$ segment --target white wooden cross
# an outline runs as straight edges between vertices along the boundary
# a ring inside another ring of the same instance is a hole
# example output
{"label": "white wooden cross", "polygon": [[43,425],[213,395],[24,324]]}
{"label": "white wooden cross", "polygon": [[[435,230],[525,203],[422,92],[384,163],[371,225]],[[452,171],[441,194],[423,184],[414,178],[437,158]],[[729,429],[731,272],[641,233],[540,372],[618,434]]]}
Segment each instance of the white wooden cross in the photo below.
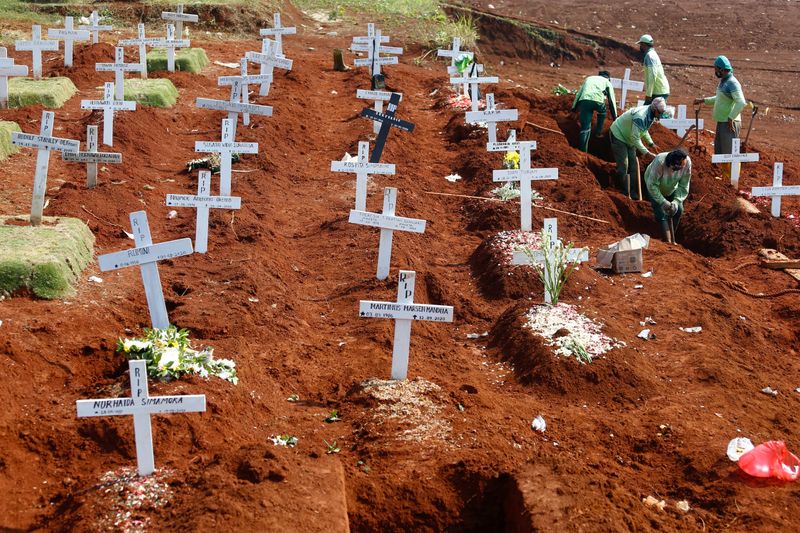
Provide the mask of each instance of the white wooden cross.
{"label": "white wooden cross", "polygon": [[169,320],[157,265],[158,261],[166,260],[192,254],[192,242],[190,238],[185,238],[154,244],[153,243],[145,211],[129,213],[136,247],[131,249],[98,256],[99,269],[104,272],[132,266],[139,266],[153,328],[164,329],[169,328]]}
{"label": "white wooden cross", "polygon": [[7,109],[8,105],[9,91],[8,78],[14,76],[28,76],[28,67],[25,65],[15,65],[13,58],[7,58],[7,51],[5,47],[0,47],[0,109]]}
{"label": "white wooden cross", "polygon": [[62,153],[62,159],[67,162],[86,163],[87,171],[87,188],[94,188],[97,184],[98,163],[109,164],[122,164],[122,153],[98,152],[98,126],[94,125],[87,125],[87,151],[69,152]]}
{"label": "white wooden cross", "polygon": [[360,211],[366,211],[367,188],[368,174],[374,174],[391,175],[395,174],[395,164],[373,163],[369,162],[369,141],[360,141],[358,147],[358,156],[356,161],[331,161],[331,172],[350,172],[356,174],[355,210]]}
{"label": "white wooden cross", "polygon": [[167,69],[170,73],[175,71],[175,48],[185,48],[190,46],[190,41],[187,39],[176,39],[176,31],[174,25],[168,24],[167,26],[166,39],[161,40],[158,45],[160,47],[166,49],[167,57]]}
{"label": "white wooden cross", "polygon": [[611,84],[614,89],[621,89],[620,108],[620,113],[625,112],[625,105],[628,91],[642,92],[644,89],[644,82],[636,81],[630,79],[631,68],[626,68],[624,76],[622,79],[618,78],[611,78]]}
{"label": "white wooden cross", "polygon": [[520,151],[520,169],[514,169],[493,170],[493,182],[520,181],[521,225],[521,231],[532,231],[531,199],[532,195],[531,180],[558,180],[558,168],[531,168],[531,151],[536,148],[536,141],[520,141],[513,143],[509,143],[511,149]]}
{"label": "white wooden cross", "polygon": [[[265,38],[262,42],[262,52],[246,52],[245,57],[249,61],[260,65],[260,74],[272,76],[274,68],[278,68],[290,71],[292,68],[293,61],[277,55],[275,51],[276,47],[275,42]],[[270,83],[264,82],[261,86],[259,93],[260,96],[267,96],[269,91]]]}
{"label": "white wooden cross", "polygon": [[148,75],[147,58],[147,46],[152,47],[161,46],[164,40],[160,38],[146,38],[145,27],[144,23],[139,23],[137,27],[137,38],[133,39],[127,39],[118,41],[117,46],[123,47],[130,46],[137,46],[138,48],[139,62],[141,66],[140,75],[142,79],[147,79]]}
{"label": "white wooden cross", "polygon": [[488,136],[488,144],[492,144],[497,142],[497,122],[514,121],[518,120],[518,110],[514,109],[498,110],[495,105],[494,96],[493,92],[486,95],[486,107],[484,111],[466,112],[466,122],[473,124],[480,122],[487,122]]}
{"label": "white wooden cross", "polygon": [[46,191],[46,184],[49,166],[50,151],[71,152],[77,152],[80,147],[80,142],[76,140],[56,137],[52,136],[54,124],[54,112],[43,111],[39,135],[19,132],[12,132],[12,143],[18,146],[37,149],[37,157],[34,181],[30,222],[35,226],[41,223]]}
{"label": "white wooden cross", "polygon": [[[516,141],[516,130],[508,130],[508,136],[506,141],[502,142],[487,143],[487,151],[494,152],[504,152],[515,151],[519,149],[519,145]],[[534,141],[534,143],[534,149],[536,146]]]}
{"label": "white wooden cross", "polygon": [[459,37],[453,37],[452,49],[437,49],[437,57],[450,57],[450,64],[448,70],[448,74],[455,75],[456,62],[460,57],[467,56],[471,58],[474,57],[473,52],[465,51],[460,49],[461,42]]}
{"label": "white wooden cross", "polygon": [[[364,99],[374,101],[374,110],[378,113],[383,113],[383,102],[391,99],[392,92],[386,91],[357,89],[357,99]],[[379,133],[382,124],[376,120],[373,125],[373,131],[375,134]],[[400,101],[402,101],[402,93],[396,93],[400,95]]]}
{"label": "white wooden cross", "polygon": [[41,25],[32,25],[32,38],[30,41],[20,40],[15,41],[15,51],[32,51],[33,79],[38,80],[42,78],[42,51],[59,51],[59,42],[56,40],[42,40]]}
{"label": "white wooden cross", "polygon": [[178,4],[175,12],[162,12],[161,15],[162,20],[174,21],[175,23],[176,32],[179,38],[183,36],[183,23],[186,22],[197,23],[199,20],[199,16],[195,14],[185,14],[183,4]]}
{"label": "white wooden cross", "polygon": [[99,110],[103,110],[103,144],[109,146],[113,146],[113,137],[114,111],[135,111],[136,107],[136,101],[131,101],[119,100],[114,98],[115,86],[114,82],[104,82],[104,94],[102,100],[81,100],[81,109]]}
{"label": "white wooden cross", "polygon": [[222,122],[221,142],[207,141],[195,141],[195,152],[216,153],[220,153],[220,195],[224,197],[231,195],[231,158],[233,153],[240,153],[253,154],[258,153],[258,143],[248,142],[234,142],[233,120],[225,118]]}
{"label": "white wooden cross", "polygon": [[276,43],[276,55],[283,57],[282,40],[282,35],[296,34],[296,27],[282,27],[281,22],[281,14],[277,11],[273,16],[274,23],[272,28],[260,29],[260,36],[265,37],[274,36],[274,40]]}
{"label": "white wooden cross", "polygon": [[273,108],[270,106],[255,104],[246,104],[240,102],[242,90],[241,80],[234,80],[231,84],[231,96],[228,101],[203,98],[198,97],[196,100],[196,107],[203,109],[207,109],[228,112],[228,117],[232,122],[231,127],[232,137],[231,142],[235,141],[236,127],[239,113],[246,113],[263,116],[272,116]]}
{"label": "white wooden cross", "polygon": [[124,48],[117,46],[115,49],[115,63],[96,63],[96,71],[113,71],[115,74],[115,100],[124,100],[124,72],[141,72],[142,68],[141,63],[124,63]]}
{"label": "white wooden cross", "polygon": [[100,18],[97,11],[93,11],[89,17],[90,23],[89,25],[79,25],[77,29],[89,31],[92,35],[92,44],[98,44],[99,40],[99,31],[109,31],[113,29],[113,26],[109,25],[99,25]]}
{"label": "white wooden cross", "polygon": [[391,378],[395,380],[403,380],[407,379],[411,328],[412,321],[453,322],[453,306],[418,304],[414,303],[415,277],[415,271],[399,271],[397,302],[387,302],[360,300],[359,312],[360,318],[382,318],[395,320]]}
{"label": "white wooden cross", "polygon": [[138,476],[146,476],[152,474],[155,470],[151,421],[150,416],[154,414],[168,414],[198,412],[206,412],[206,399],[204,395],[150,396],[148,388],[147,364],[146,360],[130,360],[129,367],[131,390],[131,397],[82,400],[75,401],[78,418],[89,417],[132,415],[134,422],[134,432],[136,448]]}
{"label": "white wooden cross", "polygon": [[[544,253],[540,250],[533,250],[533,260],[535,264],[541,265],[541,268],[548,268],[543,274],[548,281],[545,285],[544,300],[546,304],[553,304],[554,297],[548,289],[548,285],[553,286],[557,280],[559,274],[556,269],[556,264],[546,265],[544,258]],[[550,249],[563,246],[557,235],[557,218],[544,218],[544,232],[549,235]],[[589,257],[589,252],[588,248],[572,248],[567,255],[567,261],[571,263],[580,263],[588,261]],[[517,250],[513,252],[512,264],[517,265],[524,265],[531,264],[529,256],[523,251]]]}
{"label": "white wooden cross", "polygon": [[774,164],[773,183],[772,187],[753,187],[751,196],[768,196],[772,198],[771,211],[773,217],[780,217],[781,211],[781,196],[800,196],[800,185],[788,186],[783,186],[783,162],[777,162]]}
{"label": "white wooden cross", "polygon": [[198,177],[198,191],[196,195],[167,194],[166,199],[166,205],[176,207],[191,207],[196,208],[196,226],[195,253],[206,253],[208,248],[208,234],[209,212],[211,208],[226,209],[241,209],[241,198],[228,196],[213,196],[211,192],[211,172],[207,170],[200,170]]}
{"label": "white wooden cross", "polygon": [[65,67],[72,67],[73,63],[73,41],[85,41],[90,39],[90,33],[86,30],[74,28],[73,17],[65,16],[64,28],[52,28],[48,29],[48,38],[64,41],[64,61]]}
{"label": "white wooden cross", "polygon": [[[660,119],[660,124],[669,129],[676,130],[678,136],[683,137],[688,129],[695,124],[695,120],[687,117],[686,115],[687,105],[677,105],[677,116],[673,119]],[[698,129],[702,129],[704,126],[704,119],[699,119],[697,125]]]}
{"label": "white wooden cross", "polygon": [[[240,100],[242,103],[249,104],[249,84],[272,83],[272,75],[266,74],[248,75],[247,59],[243,57],[240,61],[240,75],[236,76],[224,76],[218,77],[218,85],[223,86],[233,86],[235,82],[240,83]],[[250,117],[249,113],[243,113],[243,125],[249,125],[250,121]],[[235,118],[235,115],[228,115]],[[232,89],[232,97],[234,96]]]}
{"label": "white wooden cross", "polygon": [[450,77],[450,84],[466,84],[470,86],[471,111],[476,112],[480,109],[478,107],[479,97],[479,86],[482,84],[495,84],[499,82],[499,78],[495,76],[486,76],[482,77],[478,75],[481,66],[477,65],[473,65],[468,74],[461,77]]}
{"label": "white wooden cross", "polygon": [[739,181],[741,164],[743,162],[754,162],[759,160],[759,153],[740,153],[740,139],[736,138],[732,140],[732,152],[729,154],[716,154],[712,155],[712,163],[731,163],[731,185],[738,190],[738,185]]}
{"label": "white wooden cross", "polygon": [[[351,51],[366,51],[368,54],[367,58],[358,58],[353,62],[355,66],[367,66],[371,67],[371,75],[379,75],[381,72],[381,65],[394,64],[398,64],[399,60],[397,56],[403,54],[403,48],[397,47],[384,46],[380,44],[381,34],[379,29],[371,39],[366,43],[356,43],[354,37],[354,42],[351,46]],[[381,56],[380,53],[393,54],[388,56]]]}

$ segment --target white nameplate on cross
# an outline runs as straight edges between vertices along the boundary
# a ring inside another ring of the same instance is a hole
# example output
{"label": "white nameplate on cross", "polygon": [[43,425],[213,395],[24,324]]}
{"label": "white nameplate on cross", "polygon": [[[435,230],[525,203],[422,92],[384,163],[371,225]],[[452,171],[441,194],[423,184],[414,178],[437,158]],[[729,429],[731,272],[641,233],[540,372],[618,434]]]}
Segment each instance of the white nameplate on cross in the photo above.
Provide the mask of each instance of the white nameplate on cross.
{"label": "white nameplate on cross", "polygon": [[79,25],[77,29],[89,31],[92,35],[92,44],[98,44],[99,40],[99,31],[109,31],[113,29],[113,26],[109,25],[99,25],[100,18],[97,11],[93,11],[89,17],[90,23],[89,25]]}
{"label": "white nameplate on cross", "polygon": [[350,210],[349,222],[353,224],[364,225],[381,228],[380,236],[377,271],[377,279],[385,279],[389,276],[391,257],[393,231],[397,230],[418,233],[424,233],[426,220],[414,219],[395,216],[397,189],[386,187],[384,191],[383,213],[379,214],[355,210]]}
{"label": "white nameplate on cross", "polygon": [[399,272],[397,302],[366,301],[361,299],[359,307],[359,315],[363,318],[383,318],[395,320],[391,378],[395,380],[403,380],[407,378],[408,368],[411,327],[412,321],[453,322],[453,306],[415,304],[413,299],[415,287],[415,272],[402,270]]}
{"label": "white nameplate on cross", "polygon": [[35,171],[30,222],[35,226],[41,223],[46,191],[46,184],[49,166],[50,151],[71,152],[77,152],[80,147],[80,142],[72,139],[53,137],[54,117],[54,112],[43,111],[42,115],[40,131],[39,135],[16,132],[12,132],[11,142],[18,146],[37,149],[37,158]]}
{"label": "white nameplate on cross", "polygon": [[222,209],[241,209],[241,197],[217,196],[211,196],[211,171],[201,170],[198,176],[198,195],[188,195],[170,194],[166,196],[166,205],[176,207],[191,207],[196,208],[196,226],[195,253],[206,253],[208,248],[208,234],[209,212],[211,208]]}
{"label": "white nameplate on cross", "polygon": [[471,106],[471,111],[475,112],[479,111],[478,103],[479,99],[479,86],[482,84],[496,84],[499,82],[499,78],[495,76],[487,77],[482,77],[478,75],[481,65],[473,65],[469,74],[465,76],[452,78],[450,79],[450,83],[454,85],[462,83],[469,86],[470,90]]}
{"label": "white nameplate on cross", "polygon": [[[272,76],[275,68],[278,68],[289,71],[292,69],[293,61],[278,55],[276,51],[277,45],[275,41],[266,38],[262,40],[262,49],[261,53],[255,52],[246,52],[245,57],[249,61],[260,65],[260,74]],[[267,96],[269,92],[270,83],[262,83],[259,92],[259,96]]]}
{"label": "white nameplate on cross", "polygon": [[87,188],[94,188],[97,184],[97,179],[98,163],[107,164],[122,164],[122,156],[120,153],[98,152],[98,126],[94,125],[87,125],[87,151],[69,152],[62,153],[62,159],[68,162],[85,163],[87,168]]}
{"label": "white nameplate on cross", "polygon": [[383,43],[384,42],[390,42],[390,36],[381,35],[380,32],[376,33],[376,29],[374,23],[367,23],[367,36],[356,36],[352,38],[352,43],[370,43],[376,41]]}
{"label": "white nameplate on cross", "polygon": [[231,120],[231,132],[233,136],[231,142],[235,139],[236,128],[239,113],[245,113],[263,116],[272,116],[273,108],[270,106],[240,103],[242,87],[240,80],[236,80],[231,85],[231,96],[229,101],[217,100],[205,98],[196,98],[196,107],[211,110],[224,111],[228,113],[228,119]]}
{"label": "white nameplate on cross", "polygon": [[476,124],[474,123],[483,122],[487,123],[488,135],[488,142],[487,146],[497,142],[497,123],[501,122],[518,120],[518,110],[514,109],[500,110],[496,109],[493,92],[486,95],[486,109],[483,111],[467,112],[465,118],[467,123]]}
{"label": "white nameplate on cross", "polygon": [[331,172],[350,172],[356,174],[356,182],[355,209],[359,211],[366,211],[367,188],[368,174],[376,174],[391,175],[395,174],[395,164],[369,163],[369,141],[360,141],[358,147],[358,156],[357,161],[331,161]]}
{"label": "white nameplate on cross", "polygon": [[183,33],[183,23],[188,22],[195,23],[199,22],[199,16],[195,14],[185,14],[183,4],[178,4],[175,12],[162,12],[161,15],[162,20],[174,21],[178,37],[182,37]]}
{"label": "white nameplate on cross", "polygon": [[205,141],[195,141],[195,151],[207,153],[220,153],[220,196],[230,196],[231,192],[231,158],[233,153],[237,153],[258,154],[258,143],[248,142],[234,142],[233,120],[228,119],[223,119],[222,124],[221,142]]}
{"label": "white nameplate on cross", "polygon": [[137,63],[124,63],[124,48],[117,46],[115,49],[115,63],[96,63],[96,71],[113,71],[115,74],[115,100],[124,100],[124,72],[141,72],[142,68],[141,64]]}
{"label": "white nameplate on cross", "polygon": [[206,399],[204,395],[150,396],[148,388],[147,363],[143,360],[130,360],[129,365],[131,397],[82,400],[75,401],[78,418],[89,417],[132,415],[134,420],[134,432],[136,448],[138,475],[145,476],[152,474],[155,470],[151,421],[150,416],[154,414],[170,414],[196,412],[206,412]]}
{"label": "white nameplate on cross", "polygon": [[41,25],[32,25],[32,38],[30,41],[20,40],[15,41],[15,51],[28,51],[32,52],[32,65],[33,79],[38,80],[42,78],[42,51],[59,51],[59,42],[56,40],[42,40]]}
{"label": "white nameplate on cross", "polygon": [[711,159],[713,163],[731,163],[731,185],[738,190],[741,162],[754,162],[759,160],[759,153],[740,153],[740,139],[736,138],[732,140],[732,153],[728,154],[714,154]]}
{"label": "white nameplate on cross", "polygon": [[15,65],[13,58],[7,58],[7,51],[5,47],[0,47],[0,109],[8,109],[8,97],[9,93],[8,86],[8,77],[28,76],[28,67],[25,65]]}
{"label": "white nameplate on cross", "polygon": [[274,23],[272,28],[260,29],[260,36],[265,37],[274,36],[274,40],[276,44],[276,55],[283,56],[282,37],[284,35],[296,34],[296,27],[282,27],[281,22],[281,14],[276,12],[273,16]]}
{"label": "white nameplate on cross", "polygon": [[[501,142],[487,143],[487,151],[492,152],[504,152],[515,151],[519,149],[519,144],[516,140],[516,130],[511,129],[508,133],[507,141]],[[536,145],[535,141],[531,141],[533,144],[531,149],[536,149]]]}
{"label": "white nameplate on cross", "polygon": [[781,196],[800,196],[800,185],[788,186],[783,186],[783,162],[777,162],[774,164],[773,185],[770,187],[753,187],[751,196],[766,196],[772,198],[771,213],[773,217],[780,217],[781,213]]}
{"label": "white nameplate on cross", "polygon": [[185,48],[190,46],[190,41],[185,39],[176,39],[176,31],[174,25],[168,23],[167,27],[166,38],[160,42],[158,46],[166,49],[167,55],[167,69],[170,73],[175,71],[175,48]]}
{"label": "white nameplate on cross", "polygon": [[[240,85],[240,101],[245,104],[249,104],[249,84],[272,83],[272,75],[248,75],[248,62],[246,58],[240,58],[240,76],[226,76],[218,77],[218,85],[223,86],[232,86],[231,102],[235,96],[233,92],[233,86],[237,81]],[[249,113],[243,113],[243,125],[247,126],[250,122],[250,117]],[[236,119],[235,113],[229,113],[229,118]]]}
{"label": "white nameplate on cross", "polygon": [[48,37],[52,39],[64,40],[64,63],[65,67],[72,67],[73,63],[73,42],[89,40],[90,36],[89,30],[75,29],[73,24],[73,17],[66,15],[64,28],[52,28],[48,29]]}
{"label": "white nameplate on cross", "polygon": [[161,46],[164,40],[160,38],[146,38],[145,27],[144,23],[139,23],[137,27],[137,38],[133,39],[127,39],[118,41],[117,46],[121,47],[132,46],[138,47],[139,63],[141,67],[140,73],[141,79],[147,79],[148,75],[147,59],[147,46],[156,47]]}
{"label": "white nameplate on cross", "polygon": [[558,180],[558,168],[531,168],[531,150],[536,148],[536,143],[531,141],[516,142],[517,147],[512,148],[520,151],[520,168],[507,170],[493,170],[493,182],[520,181],[521,231],[532,231],[531,199],[532,195],[531,180]]}
{"label": "white nameplate on cross", "polygon": [[[691,126],[695,126],[695,120],[686,117],[687,105],[677,105],[677,116],[673,119],[660,119],[659,123],[663,126],[669,129],[676,130],[676,132],[679,137],[683,137]],[[704,125],[704,119],[698,119],[698,123],[697,125],[698,129],[703,129]]]}
{"label": "white nameplate on cross", "polygon": [[135,111],[137,102],[133,101],[118,100],[114,99],[114,94],[115,90],[113,82],[104,82],[104,94],[102,100],[81,100],[81,109],[103,110],[103,144],[109,146],[113,146],[113,137],[114,111]]}
{"label": "white nameplate on cross", "polygon": [[[369,90],[357,89],[357,99],[365,99],[374,101],[374,109],[378,114],[383,112],[383,101],[389,101],[393,93],[388,91]],[[373,124],[373,133],[378,134],[382,124],[376,120]],[[396,93],[400,95],[400,101],[402,101],[402,93]]]}
{"label": "white nameplate on cross", "polygon": [[626,67],[623,79],[611,78],[611,84],[614,89],[621,89],[620,109],[620,113],[625,112],[625,105],[628,91],[642,92],[644,89],[644,83],[639,81],[632,80],[630,79],[631,69]]}
{"label": "white nameplate on cross", "polygon": [[190,238],[184,238],[157,244],[153,244],[145,210],[131,213],[130,217],[136,248],[98,256],[98,263],[101,271],[109,271],[132,266],[139,266],[153,328],[166,329],[170,325],[157,265],[159,261],[192,254],[192,242]]}

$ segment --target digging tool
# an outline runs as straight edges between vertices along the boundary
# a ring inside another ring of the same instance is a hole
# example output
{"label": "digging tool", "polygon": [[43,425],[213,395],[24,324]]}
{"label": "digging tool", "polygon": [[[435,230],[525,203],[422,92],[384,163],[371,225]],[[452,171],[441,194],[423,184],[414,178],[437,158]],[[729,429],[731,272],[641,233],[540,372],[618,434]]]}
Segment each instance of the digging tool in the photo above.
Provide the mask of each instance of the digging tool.
{"label": "digging tool", "polygon": [[669,222],[670,236],[670,244],[676,244],[676,239],[674,226],[673,217],[672,215],[669,215],[668,222]]}
{"label": "digging tool", "polygon": [[751,106],[753,107],[747,132],[745,138],[744,142],[742,144],[741,152],[744,153],[746,152],[746,148],[752,128],[754,121],[756,115],[758,111],[758,106],[754,104]]}
{"label": "digging tool", "polygon": [[[636,175],[636,181],[638,188],[638,201],[643,201],[643,194],[641,180],[641,173],[639,160],[637,155],[635,158],[636,164],[636,169],[635,167]],[[628,186],[629,198],[633,198],[632,197],[630,186],[631,185],[629,181]],[[630,180],[630,172],[627,177]]]}
{"label": "digging tool", "polygon": [[684,135],[678,143],[670,149],[670,151],[675,150],[683,145],[683,144],[693,130],[697,127],[693,125],[689,127]]}
{"label": "digging tool", "polygon": [[701,104],[699,104],[694,107],[695,115],[695,123],[694,127],[695,133],[695,144],[691,151],[695,153],[707,153],[706,148],[700,145],[699,138],[699,133],[700,129],[699,126],[699,116],[701,108]]}

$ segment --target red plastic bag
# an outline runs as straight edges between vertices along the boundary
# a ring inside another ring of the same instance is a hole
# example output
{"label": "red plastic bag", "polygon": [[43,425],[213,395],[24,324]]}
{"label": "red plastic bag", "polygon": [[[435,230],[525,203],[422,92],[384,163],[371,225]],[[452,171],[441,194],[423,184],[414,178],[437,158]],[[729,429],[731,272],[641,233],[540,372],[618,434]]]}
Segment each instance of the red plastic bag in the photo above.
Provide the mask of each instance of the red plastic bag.
{"label": "red plastic bag", "polygon": [[757,446],[740,457],[738,463],[741,469],[750,475],[756,477],[772,477],[786,481],[794,481],[800,474],[800,461],[798,457],[789,452],[783,441],[768,441]]}

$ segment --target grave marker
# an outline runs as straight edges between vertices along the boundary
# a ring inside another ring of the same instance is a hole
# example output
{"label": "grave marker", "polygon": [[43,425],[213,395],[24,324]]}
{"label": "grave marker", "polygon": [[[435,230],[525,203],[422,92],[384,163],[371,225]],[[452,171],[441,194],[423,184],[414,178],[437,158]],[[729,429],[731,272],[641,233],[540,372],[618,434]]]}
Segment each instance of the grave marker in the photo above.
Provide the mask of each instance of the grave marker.
{"label": "grave marker", "polygon": [[358,210],[350,210],[349,223],[380,228],[380,236],[377,271],[377,279],[382,280],[388,277],[390,270],[391,253],[393,236],[393,231],[405,231],[417,233],[424,233],[426,221],[422,220],[395,216],[397,188],[384,188],[384,195],[383,210],[381,214]]}
{"label": "grave marker", "polygon": [[13,76],[15,77],[28,75],[28,67],[25,65],[15,65],[13,58],[7,58],[7,51],[5,47],[0,47],[0,109],[8,109],[8,78]]}
{"label": "grave marker", "polygon": [[89,31],[81,29],[75,29],[72,16],[65,16],[64,28],[52,28],[48,29],[48,37],[52,39],[64,40],[64,63],[65,67],[72,67],[73,63],[73,42],[89,40],[90,36]]}
{"label": "grave marker", "polygon": [[183,36],[183,23],[186,22],[197,23],[199,20],[199,16],[195,14],[185,14],[183,4],[178,4],[175,12],[162,12],[161,15],[162,20],[172,21],[175,22],[175,29],[179,38]]}
{"label": "grave marker", "polygon": [[611,84],[614,89],[621,89],[620,107],[621,111],[620,114],[625,111],[625,105],[628,91],[642,92],[644,89],[644,83],[642,82],[631,80],[630,77],[631,69],[626,67],[624,76],[622,79],[618,78],[611,78]]}
{"label": "grave marker", "polygon": [[[367,58],[358,58],[353,61],[355,66],[367,66],[371,67],[371,75],[381,75],[381,65],[388,64],[398,64],[399,60],[397,56],[403,53],[403,49],[399,47],[391,47],[381,45],[381,33],[379,29],[372,38],[366,43],[358,43],[354,42],[351,46],[352,51],[368,52]],[[390,54],[394,55],[381,57],[381,53]]]}
{"label": "grave marker", "polygon": [[102,100],[81,100],[81,109],[99,110],[103,110],[103,144],[109,146],[113,146],[113,137],[114,111],[134,111],[136,108],[136,101],[114,100],[115,84],[111,82],[104,82],[104,95]]}
{"label": "grave marker", "polygon": [[254,104],[246,104],[240,102],[242,90],[242,85],[240,80],[233,80],[231,83],[231,95],[229,101],[211,99],[198,97],[196,100],[196,107],[203,109],[207,109],[228,112],[228,118],[231,122],[231,131],[232,135],[231,142],[235,141],[236,128],[239,113],[245,113],[263,116],[272,116],[273,108],[269,106]]}
{"label": "grave marker", "polygon": [[190,41],[185,39],[176,39],[175,34],[176,36],[175,27],[171,24],[167,24],[167,30],[166,39],[160,41],[158,46],[166,49],[167,55],[167,69],[170,73],[175,71],[175,48],[185,48],[190,46]]}
{"label": "grave marker", "polygon": [[401,97],[400,93],[393,93],[390,99],[385,113],[380,113],[368,108],[362,109],[361,116],[371,120],[381,122],[381,127],[377,136],[375,146],[370,161],[372,163],[379,163],[382,152],[390,130],[393,127],[409,132],[413,132],[415,124],[394,117]]}
{"label": "grave marker", "polygon": [[[243,57],[240,61],[240,75],[236,76],[223,76],[218,78],[218,85],[223,86],[233,86],[234,82],[239,82],[241,87],[240,90],[241,93],[240,98],[241,103],[249,104],[249,84],[272,83],[272,75],[248,75],[247,59]],[[250,117],[249,113],[243,113],[243,125],[249,125],[250,121]],[[233,90],[230,98],[234,98]]]}
{"label": "grave marker", "polygon": [[532,195],[531,180],[558,180],[558,168],[531,168],[531,151],[536,148],[536,141],[520,141],[511,144],[511,149],[520,151],[520,168],[507,170],[493,170],[493,182],[520,181],[521,231],[532,231],[531,200]]}
{"label": "grave marker", "polygon": [[170,194],[166,196],[166,205],[176,207],[191,207],[196,208],[196,226],[195,253],[206,253],[208,248],[208,232],[209,212],[211,208],[226,209],[241,209],[241,197],[219,196],[212,196],[211,189],[211,171],[201,170],[198,177],[198,195],[186,195]]}
{"label": "grave marker", "polygon": [[274,37],[274,41],[276,44],[276,56],[283,56],[282,41],[282,36],[285,35],[296,34],[296,27],[283,27],[281,24],[281,14],[277,12],[273,15],[274,24],[272,28],[261,29],[259,33],[263,37]]}
{"label": "grave marker", "polygon": [[[682,138],[690,127],[695,125],[695,120],[687,117],[686,115],[687,105],[678,105],[676,118],[672,119],[660,119],[660,124],[669,129],[676,130],[677,135]],[[698,119],[697,127],[702,130],[704,126],[704,119]]]}
{"label": "grave marker", "polygon": [[740,153],[740,139],[736,138],[732,140],[732,152],[729,154],[716,154],[712,155],[712,163],[731,163],[731,185],[738,190],[738,185],[740,174],[741,162],[754,162],[759,160],[759,153]]}
{"label": "grave marker", "polygon": [[98,163],[111,164],[122,164],[122,154],[118,153],[102,152],[98,152],[98,126],[94,125],[87,125],[87,151],[69,152],[62,153],[62,159],[67,162],[86,163],[87,171],[87,188],[94,188],[97,184],[97,179]]}
{"label": "grave marker", "polygon": [[486,76],[482,77],[478,75],[482,69],[482,65],[473,64],[468,75],[460,77],[451,78],[450,83],[455,85],[458,84],[463,84],[468,85],[470,89],[471,111],[475,112],[479,111],[478,105],[479,101],[479,86],[482,84],[496,84],[499,82],[499,78],[495,76]]}
{"label": "grave marker", "polygon": [[[293,61],[277,55],[275,51],[276,47],[275,42],[265,38],[262,42],[262,52],[246,52],[245,57],[247,60],[260,65],[260,74],[265,75],[273,76],[274,67],[290,71],[292,70]],[[270,83],[262,83],[259,94],[261,96],[267,96],[269,91]]]}
{"label": "grave marker", "polygon": [[[487,151],[494,152],[503,152],[514,151],[518,150],[519,146],[516,140],[516,130],[509,130],[507,140],[502,142],[487,143]],[[534,149],[535,147],[535,141],[534,143]]]}
{"label": "grave marker", "polygon": [[104,272],[132,266],[139,266],[153,328],[164,329],[169,328],[169,320],[163,294],[157,263],[159,261],[192,254],[192,243],[190,238],[185,238],[154,244],[153,243],[145,211],[129,213],[136,248],[98,256],[99,269]]}
{"label": "grave marker", "polygon": [[771,213],[773,217],[780,217],[781,211],[781,196],[800,196],[800,185],[788,186],[783,186],[782,182],[783,176],[783,162],[777,162],[774,164],[773,183],[772,187],[754,187],[752,190],[752,196],[768,196],[772,198]]}
{"label": "grave marker", "polygon": [[38,80],[42,78],[42,51],[58,51],[59,45],[57,40],[43,40],[41,34],[41,25],[32,25],[32,37],[30,41],[19,40],[15,41],[15,51],[28,51],[32,52],[32,65],[33,79]]}
{"label": "grave marker", "polygon": [[486,109],[482,112],[466,112],[466,122],[474,124],[480,122],[486,122],[488,133],[488,145],[497,142],[497,122],[514,121],[518,120],[518,110],[514,109],[500,110],[496,109],[494,98],[494,94],[492,93],[486,95]]}
{"label": "grave marker", "polygon": [[147,58],[147,46],[154,47],[160,46],[165,41],[160,38],[146,38],[145,27],[144,23],[139,23],[137,27],[137,38],[118,41],[117,46],[123,47],[130,46],[138,46],[139,63],[141,67],[140,73],[141,79],[147,79],[148,75]]}
{"label": "grave marker", "polygon": [[206,412],[206,400],[204,395],[150,396],[148,388],[147,363],[143,360],[130,360],[129,365],[131,392],[131,398],[113,398],[82,400],[76,400],[77,417],[88,417],[133,415],[138,473],[140,477],[152,474],[155,470],[151,421],[150,416],[154,414],[168,414],[198,412]]}
{"label": "grave marker", "polygon": [[96,71],[113,71],[115,74],[115,100],[124,100],[124,72],[141,72],[142,68],[141,64],[135,63],[124,63],[124,48],[117,46],[115,49],[115,63],[96,63]]}
{"label": "grave marker", "polygon": [[[473,52],[463,51],[460,48],[461,42],[459,37],[453,37],[452,49],[437,49],[437,56],[442,57],[450,57],[450,67],[456,68],[456,62],[460,57],[465,55],[470,58],[474,57]],[[448,74],[453,74],[455,73],[448,68]]]}
{"label": "grave marker", "polygon": [[[374,101],[374,110],[378,113],[383,113],[383,102],[390,100],[392,93],[387,91],[357,89],[357,99],[365,99]],[[373,133],[379,133],[381,126],[380,122],[376,121],[373,125]],[[400,96],[400,101],[402,101],[402,93],[398,93]]]}
{"label": "grave marker", "polygon": [[453,306],[415,304],[413,300],[415,287],[415,272],[402,270],[399,272],[397,302],[386,302],[361,300],[359,308],[360,318],[383,318],[395,320],[391,378],[395,380],[403,380],[407,379],[411,327],[412,321],[453,322]]}
{"label": "grave marker", "polygon": [[37,149],[37,157],[34,180],[30,221],[34,227],[41,223],[49,164],[50,151],[54,150],[62,152],[77,152],[81,144],[76,140],[56,137],[52,136],[54,124],[54,112],[43,111],[39,135],[17,132],[12,132],[12,143],[18,146]]}
{"label": "grave marker", "polygon": [[89,31],[92,35],[92,44],[98,44],[99,40],[99,31],[109,31],[113,29],[113,26],[109,25],[99,25],[100,18],[97,11],[93,11],[89,17],[90,23],[89,25],[79,25],[77,29]]}
{"label": "grave marker", "polygon": [[235,142],[234,137],[235,133],[233,127],[234,121],[225,118],[222,122],[221,142],[205,141],[195,141],[195,152],[216,153],[220,153],[220,195],[227,198],[231,193],[231,157],[233,153],[243,153],[254,154],[258,153],[258,143],[248,142]]}
{"label": "grave marker", "polygon": [[367,187],[368,174],[374,174],[393,175],[395,172],[395,164],[369,163],[369,141],[360,141],[358,148],[358,156],[357,161],[331,161],[331,172],[351,172],[356,174],[356,182],[355,209],[359,211],[366,211]]}

